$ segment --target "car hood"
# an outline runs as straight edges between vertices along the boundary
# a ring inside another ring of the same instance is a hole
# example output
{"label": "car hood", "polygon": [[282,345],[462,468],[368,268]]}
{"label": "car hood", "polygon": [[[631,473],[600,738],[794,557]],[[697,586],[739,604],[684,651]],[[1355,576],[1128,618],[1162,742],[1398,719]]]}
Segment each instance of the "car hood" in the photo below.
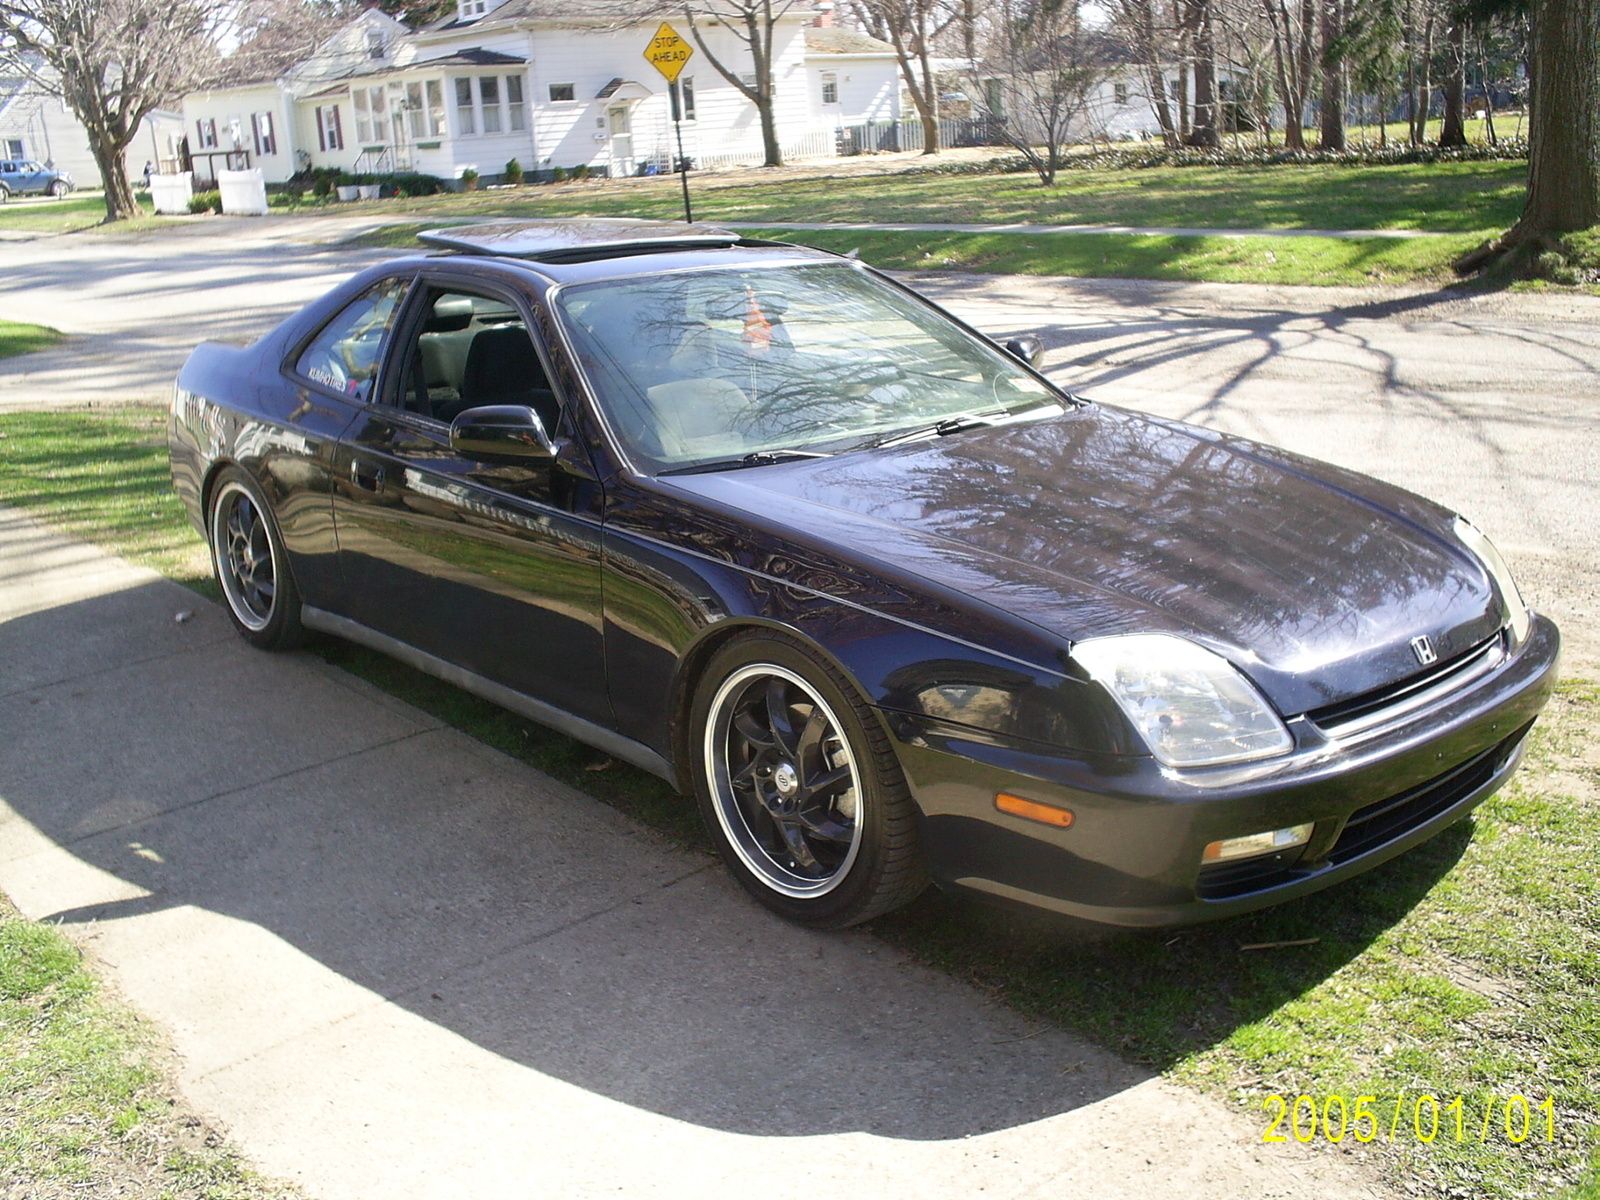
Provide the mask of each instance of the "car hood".
{"label": "car hood", "polygon": [[1067,640],[1139,631],[1178,632],[1219,650],[1256,681],[1285,713],[1303,712],[1387,685],[1421,670],[1410,641],[1428,634],[1443,660],[1495,634],[1502,618],[1485,570],[1448,537],[1450,514],[1397,488],[1248,442],[1099,405],[1060,418],[972,431],[889,449],[733,471],[674,477],[671,483],[861,561],[899,569],[949,594],[973,598]]}

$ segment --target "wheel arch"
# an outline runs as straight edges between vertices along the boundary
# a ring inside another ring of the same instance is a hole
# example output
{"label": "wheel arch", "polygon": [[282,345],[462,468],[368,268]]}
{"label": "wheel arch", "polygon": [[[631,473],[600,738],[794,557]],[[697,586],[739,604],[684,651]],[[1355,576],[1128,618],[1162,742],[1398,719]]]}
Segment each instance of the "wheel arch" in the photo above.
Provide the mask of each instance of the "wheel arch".
{"label": "wheel arch", "polygon": [[877,708],[870,693],[848,667],[822,644],[794,625],[755,615],[743,615],[712,623],[681,654],[669,697],[669,750],[677,786],[684,795],[693,795],[692,754],[690,717],[696,693],[711,660],[720,649],[737,638],[750,633],[769,633],[781,635],[799,643],[820,658],[851,685],[877,721]]}

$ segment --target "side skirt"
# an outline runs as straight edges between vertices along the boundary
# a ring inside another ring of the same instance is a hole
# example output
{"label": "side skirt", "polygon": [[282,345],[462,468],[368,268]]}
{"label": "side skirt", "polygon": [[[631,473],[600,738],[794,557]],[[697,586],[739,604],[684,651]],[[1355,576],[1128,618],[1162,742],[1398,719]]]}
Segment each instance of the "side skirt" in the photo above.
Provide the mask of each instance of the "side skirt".
{"label": "side skirt", "polygon": [[667,759],[644,744],[483,677],[342,616],[307,605],[302,606],[302,623],[307,627],[366,646],[500,706],[589,745],[623,761],[662,778],[677,787],[675,772]]}

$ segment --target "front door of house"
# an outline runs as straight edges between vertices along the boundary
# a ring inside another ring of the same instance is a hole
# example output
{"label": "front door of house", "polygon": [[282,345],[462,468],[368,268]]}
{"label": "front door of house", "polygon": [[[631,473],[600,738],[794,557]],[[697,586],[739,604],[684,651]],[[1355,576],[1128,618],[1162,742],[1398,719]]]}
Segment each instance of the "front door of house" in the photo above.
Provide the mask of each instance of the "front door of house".
{"label": "front door of house", "polygon": [[631,131],[631,105],[618,105],[608,108],[608,123],[611,153],[611,171],[614,176],[631,176],[635,170],[633,138]]}
{"label": "front door of house", "polygon": [[391,108],[391,124],[395,171],[405,172],[412,170],[412,153],[407,122],[407,113],[402,110],[403,105],[396,103]]}

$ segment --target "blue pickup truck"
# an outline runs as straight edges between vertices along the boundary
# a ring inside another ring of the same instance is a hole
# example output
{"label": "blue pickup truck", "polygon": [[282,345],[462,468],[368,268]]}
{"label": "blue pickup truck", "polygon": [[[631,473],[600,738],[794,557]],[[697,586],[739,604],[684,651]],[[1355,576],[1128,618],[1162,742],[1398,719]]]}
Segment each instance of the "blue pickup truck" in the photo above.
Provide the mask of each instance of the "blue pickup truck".
{"label": "blue pickup truck", "polygon": [[46,194],[58,198],[66,196],[75,186],[69,173],[46,168],[36,161],[15,159],[11,160],[0,160],[0,204],[10,199],[11,195]]}

